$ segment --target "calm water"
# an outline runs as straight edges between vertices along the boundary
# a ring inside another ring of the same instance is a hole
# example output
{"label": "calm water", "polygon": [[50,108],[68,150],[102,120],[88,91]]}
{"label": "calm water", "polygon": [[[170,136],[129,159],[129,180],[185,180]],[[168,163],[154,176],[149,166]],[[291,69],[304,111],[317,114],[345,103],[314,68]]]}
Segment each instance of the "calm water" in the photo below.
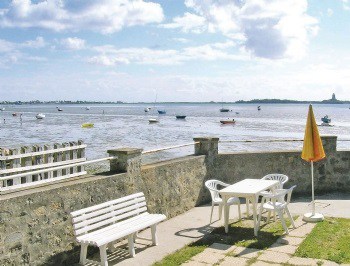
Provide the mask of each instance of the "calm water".
{"label": "calm water", "polygon": [[[150,113],[143,112],[145,107],[152,107],[152,105],[139,104],[121,104],[119,105],[101,105],[89,106],[91,110],[85,110],[86,105],[58,105],[64,112],[58,112],[55,105],[21,105],[5,106],[5,111],[0,112],[0,146],[10,148],[26,145],[83,140],[88,145],[87,152],[88,159],[101,158],[105,156],[107,149],[122,147],[139,147],[148,150],[192,142],[192,138],[198,136],[216,136],[223,140],[232,140],[257,139],[261,140],[276,139],[303,139],[304,129],[308,108],[308,104],[291,104],[287,105],[271,104],[261,105],[262,111],[257,111],[257,104],[231,105],[224,106],[233,110],[230,113],[219,113],[220,104],[166,104],[158,105],[158,109],[166,109],[167,114],[159,116],[152,109]],[[314,105],[314,111],[317,122],[321,123],[320,118],[327,114],[332,120],[333,127],[318,127],[321,134],[337,135],[339,139],[350,139],[350,111],[348,105]],[[220,145],[220,151],[244,151],[300,149],[303,143],[226,143]],[[193,146],[170,151],[155,155],[161,158],[193,153]],[[235,117],[236,125],[221,125],[219,120]],[[350,149],[350,142],[338,141],[338,149]],[[161,123],[155,124],[148,124],[149,117],[159,117]],[[185,121],[175,120],[175,114],[184,114],[188,116]],[[81,128],[81,124],[90,122],[95,124],[94,128],[87,129]],[[42,120],[37,120],[34,115],[39,112],[44,113],[47,117]],[[23,113],[21,124],[19,116],[12,117],[12,112]]]}

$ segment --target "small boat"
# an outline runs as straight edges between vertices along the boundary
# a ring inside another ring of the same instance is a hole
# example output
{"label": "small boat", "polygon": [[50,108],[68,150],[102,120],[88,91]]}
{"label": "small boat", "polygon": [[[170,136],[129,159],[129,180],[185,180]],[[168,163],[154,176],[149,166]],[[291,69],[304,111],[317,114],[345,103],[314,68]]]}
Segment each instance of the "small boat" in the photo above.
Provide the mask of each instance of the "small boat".
{"label": "small boat", "polygon": [[45,118],[45,115],[42,113],[38,113],[36,116],[37,119],[41,119]]}
{"label": "small boat", "polygon": [[12,116],[15,117],[17,116],[17,113],[12,113]]}
{"label": "small boat", "polygon": [[85,107],[85,110],[90,110],[90,107]]}
{"label": "small boat", "polygon": [[328,123],[323,122],[319,125],[318,126],[332,127],[335,126]]}
{"label": "small boat", "polygon": [[56,109],[59,111],[63,111],[63,109],[59,108]]}
{"label": "small boat", "polygon": [[327,114],[326,116],[325,116],[322,118],[321,119],[322,122],[325,123],[330,123],[331,121],[331,120],[328,116]]}
{"label": "small boat", "polygon": [[148,107],[144,108],[145,113],[146,112],[148,112],[152,109],[149,107]]}
{"label": "small boat", "polygon": [[237,114],[239,114],[239,112],[234,112]]}
{"label": "small boat", "polygon": [[220,123],[223,124],[235,124],[236,121],[233,119],[231,120],[220,120]]}
{"label": "small boat", "polygon": [[231,110],[227,108],[220,108],[220,110],[219,108],[220,112],[228,112]]}
{"label": "small boat", "polygon": [[155,118],[151,118],[147,121],[149,121],[149,123],[158,123],[159,121],[159,120]]}
{"label": "small boat", "polygon": [[176,119],[185,119],[186,117],[186,115],[176,115]]}
{"label": "small boat", "polygon": [[257,109],[259,112],[261,110],[261,106],[258,106]]}
{"label": "small boat", "polygon": [[93,128],[94,126],[94,124],[92,123],[84,123],[80,126],[83,128]]}
{"label": "small boat", "polygon": [[159,114],[166,114],[166,110],[157,110]]}
{"label": "small boat", "polygon": [[0,107],[0,111],[5,111],[5,108],[3,106],[1,109]]}

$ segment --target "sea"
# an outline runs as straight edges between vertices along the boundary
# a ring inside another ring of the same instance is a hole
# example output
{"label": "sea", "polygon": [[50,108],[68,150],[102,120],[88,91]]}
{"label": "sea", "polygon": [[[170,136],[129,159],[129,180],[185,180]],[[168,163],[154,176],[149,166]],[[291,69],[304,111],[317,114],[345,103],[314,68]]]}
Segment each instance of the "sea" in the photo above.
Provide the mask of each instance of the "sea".
{"label": "sea", "polygon": [[[0,148],[16,148],[21,146],[51,144],[82,140],[87,144],[86,155],[89,160],[107,157],[107,149],[130,147],[141,148],[146,151],[184,144],[193,143],[193,137],[199,137],[211,136],[220,137],[219,152],[228,152],[297,150],[302,148],[302,142],[269,142],[273,140],[303,139],[308,109],[308,104],[260,104],[261,110],[257,109],[258,104],[228,104],[222,105],[232,111],[223,114],[219,110],[223,106],[219,103],[167,103],[154,105],[150,104],[122,104],[97,104],[93,105],[71,104],[62,104],[2,105],[6,109],[0,112]],[[317,123],[321,124],[321,118],[327,114],[332,121],[330,127],[319,126],[320,135],[338,135],[338,149],[350,149],[350,110],[348,104],[314,104],[313,108]],[[192,154],[194,150],[193,145],[182,148],[178,148],[143,156],[144,163]],[[224,119],[235,119],[235,124],[223,125],[219,122]],[[148,123],[148,118],[159,118],[159,123],[152,124]],[[94,123],[94,128],[82,128],[82,123]],[[45,114],[45,119],[39,120],[34,116],[39,113]],[[157,109],[167,110],[165,115],[157,115]],[[176,119],[175,115],[187,115],[185,120]],[[148,113],[143,110],[148,107],[152,108]],[[243,142],[247,140],[258,140],[258,142]],[[63,110],[59,113],[57,106]]]}

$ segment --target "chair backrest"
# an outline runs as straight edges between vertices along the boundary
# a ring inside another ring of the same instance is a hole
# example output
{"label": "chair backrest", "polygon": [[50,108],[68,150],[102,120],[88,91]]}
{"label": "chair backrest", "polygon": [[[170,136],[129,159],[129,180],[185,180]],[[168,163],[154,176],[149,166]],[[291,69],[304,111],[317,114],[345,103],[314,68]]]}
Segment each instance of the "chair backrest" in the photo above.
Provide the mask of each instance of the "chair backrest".
{"label": "chair backrest", "polygon": [[275,173],[277,174],[269,174],[265,176],[262,178],[260,179],[265,180],[276,180],[280,182],[280,184],[279,188],[281,188],[282,189],[284,184],[289,180],[288,176],[287,176],[283,174],[279,174]]}
{"label": "chair backrest", "polygon": [[205,186],[209,189],[211,195],[212,201],[216,201],[221,198],[220,197],[218,187],[219,185],[225,187],[229,186],[229,184],[227,184],[221,181],[213,179],[214,180],[208,180],[205,182]]}

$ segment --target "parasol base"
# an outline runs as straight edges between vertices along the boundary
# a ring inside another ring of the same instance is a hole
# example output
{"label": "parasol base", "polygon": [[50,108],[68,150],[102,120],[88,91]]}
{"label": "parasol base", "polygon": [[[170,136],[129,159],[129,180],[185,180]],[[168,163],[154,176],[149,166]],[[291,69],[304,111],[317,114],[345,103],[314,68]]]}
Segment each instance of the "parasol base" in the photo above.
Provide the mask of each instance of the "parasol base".
{"label": "parasol base", "polygon": [[305,213],[303,217],[303,221],[308,222],[312,222],[314,223],[319,222],[324,220],[324,216],[323,215],[319,213],[315,213],[314,215],[311,213]]}

